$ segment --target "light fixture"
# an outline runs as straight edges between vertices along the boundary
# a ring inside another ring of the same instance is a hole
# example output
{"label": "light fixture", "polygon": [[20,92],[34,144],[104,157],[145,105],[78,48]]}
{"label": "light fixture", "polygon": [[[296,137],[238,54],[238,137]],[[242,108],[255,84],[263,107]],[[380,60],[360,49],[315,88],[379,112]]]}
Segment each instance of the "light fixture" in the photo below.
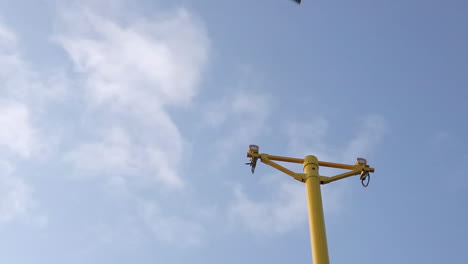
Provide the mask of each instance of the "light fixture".
{"label": "light fixture", "polygon": [[259,151],[259,146],[257,145],[249,145],[249,152],[254,153],[258,153]]}
{"label": "light fixture", "polygon": [[367,160],[363,158],[357,158],[357,164],[360,165],[366,165],[367,164]]}

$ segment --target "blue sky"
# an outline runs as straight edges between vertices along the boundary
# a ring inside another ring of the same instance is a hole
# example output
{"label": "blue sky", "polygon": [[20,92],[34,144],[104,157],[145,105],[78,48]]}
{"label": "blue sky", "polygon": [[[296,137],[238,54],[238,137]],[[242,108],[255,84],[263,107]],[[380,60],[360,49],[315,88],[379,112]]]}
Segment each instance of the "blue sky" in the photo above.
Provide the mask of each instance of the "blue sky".
{"label": "blue sky", "polygon": [[[466,260],[468,183],[464,165],[468,163],[466,105],[468,78],[467,1],[305,1],[299,6],[290,1],[124,1],[17,1],[0,1],[0,263],[311,263],[304,185],[260,163],[253,177],[245,164],[248,144],[257,143],[265,153],[301,157],[311,154],[330,162],[354,163],[356,157],[365,157],[376,170],[367,189],[354,177],[322,187],[331,263],[462,263]],[[322,168],[324,176],[340,173]],[[302,166],[291,166],[299,172]]]}

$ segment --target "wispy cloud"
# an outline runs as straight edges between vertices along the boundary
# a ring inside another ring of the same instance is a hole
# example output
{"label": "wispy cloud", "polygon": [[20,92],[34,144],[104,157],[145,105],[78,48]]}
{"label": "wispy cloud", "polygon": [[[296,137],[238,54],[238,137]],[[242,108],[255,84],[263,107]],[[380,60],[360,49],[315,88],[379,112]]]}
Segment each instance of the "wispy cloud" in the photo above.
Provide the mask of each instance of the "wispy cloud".
{"label": "wispy cloud", "polygon": [[[18,37],[4,25],[0,23],[0,82],[2,86],[0,90],[0,128],[0,223],[7,223],[21,219],[27,222],[32,222],[42,225],[46,223],[46,217],[38,213],[38,202],[33,199],[33,187],[23,178],[15,174],[17,163],[21,161],[36,158],[39,151],[44,149],[41,142],[45,141],[34,122],[35,117],[32,109],[38,110],[37,106],[47,97],[49,89],[45,85],[49,80],[42,81],[37,79],[38,75],[22,58],[18,45]],[[36,104],[30,99],[36,95]],[[36,91],[36,89],[45,88],[41,91]]]}
{"label": "wispy cloud", "polygon": [[65,160],[71,163],[82,175],[88,173],[95,175],[109,176],[112,183],[119,179],[126,181],[129,177],[134,179],[135,175],[145,178],[155,180],[169,187],[178,189],[183,187],[183,182],[180,177],[172,167],[170,167],[171,162],[167,157],[168,153],[161,150],[151,145],[145,146],[133,141],[136,140],[129,136],[127,132],[121,128],[115,127],[109,130],[103,131],[102,136],[103,140],[99,140],[92,142],[87,142],[80,145],[65,156]]}
{"label": "wispy cloud", "polygon": [[65,89],[62,85],[66,78],[63,71],[58,69],[50,70],[44,70],[33,67],[22,55],[19,45],[21,41],[14,32],[4,25],[0,23],[0,81],[2,85],[0,92],[4,98],[12,99],[20,101],[36,111],[41,112],[44,104],[51,101],[64,96]]}
{"label": "wispy cloud", "polygon": [[12,176],[12,170],[13,172],[12,166],[2,161],[0,164],[0,223],[8,222],[13,220],[16,218],[21,217],[27,214],[30,209],[31,204],[32,200],[30,187],[26,184],[19,178]]}
{"label": "wispy cloud", "polygon": [[176,215],[167,215],[167,213],[163,213],[160,207],[153,202],[145,201],[140,201],[138,211],[144,222],[157,239],[168,243],[175,244],[177,243],[180,246],[191,246],[200,244],[205,234],[206,230],[202,224],[190,218],[186,218]]}
{"label": "wispy cloud", "polygon": [[228,215],[232,223],[236,225],[240,224],[246,227],[255,234],[265,234],[284,233],[292,230],[303,223],[307,214],[307,208],[305,202],[305,191],[302,185],[286,181],[277,182],[278,186],[274,190],[271,199],[256,201],[249,197],[245,192],[240,185],[235,185],[234,190],[235,198],[233,202],[229,207]]}
{"label": "wispy cloud", "polygon": [[226,161],[231,157],[228,153],[237,153],[238,148],[242,147],[243,151],[258,135],[260,135],[265,127],[271,111],[270,107],[272,98],[268,95],[261,94],[254,91],[246,91],[245,88],[227,95],[222,98],[208,102],[203,108],[203,112],[202,123],[205,129],[222,132],[213,137],[211,147],[215,153],[227,153],[224,155],[218,155],[212,163],[219,167],[225,165]]}
{"label": "wispy cloud", "polygon": [[374,114],[366,117],[358,121],[360,124],[359,129],[352,140],[351,140],[343,153],[343,158],[349,160],[357,157],[369,155],[380,141],[384,135],[387,131],[387,127],[384,117],[379,115]]}
{"label": "wispy cloud", "polygon": [[21,178],[14,175],[14,169],[12,165],[6,162],[0,161],[0,224],[5,224],[14,221],[19,220],[41,226],[45,225],[47,223],[47,219],[45,216],[38,213],[38,203],[34,200],[32,187]]}
{"label": "wispy cloud", "polygon": [[24,104],[14,101],[0,100],[0,127],[2,128],[0,131],[0,147],[5,147],[11,151],[23,157],[28,157],[31,153],[36,144],[36,132],[31,124],[29,110]]}
{"label": "wispy cloud", "polygon": [[105,136],[103,141],[84,143],[67,155],[66,158],[68,161],[72,162],[74,166],[80,169],[91,171],[96,173],[115,172],[119,171],[124,173],[128,173],[132,166],[132,159],[130,151],[130,142],[125,132],[117,128],[104,132]]}
{"label": "wispy cloud", "polygon": [[[114,126],[122,127],[119,137],[110,128],[100,128],[111,132],[95,142],[87,142],[73,150],[68,156],[75,164],[82,163],[86,169],[98,165],[90,157],[106,155],[108,162],[100,162],[99,167],[107,169],[114,163],[126,172],[132,168],[151,171],[160,182],[169,186],[182,187],[182,182],[176,165],[183,153],[185,141],[178,128],[167,112],[165,107],[169,105],[185,106],[197,94],[200,77],[208,57],[209,40],[202,24],[188,12],[182,9],[168,15],[164,14],[154,19],[137,19],[124,23],[119,23],[111,18],[89,11],[65,11],[61,20],[62,28],[55,38],[70,56],[76,71],[82,74],[86,86],[85,91],[90,106],[95,109],[104,107],[108,109],[104,115],[111,116],[121,116],[131,121],[123,122],[111,118]],[[139,133],[128,133],[137,127]],[[78,24],[73,22],[82,21]]]}
{"label": "wispy cloud", "polygon": [[0,47],[2,50],[6,50],[11,52],[15,52],[17,43],[17,38],[15,34],[9,29],[4,25],[0,23]]}
{"label": "wispy cloud", "polygon": [[260,133],[270,113],[269,105],[268,98],[270,97],[253,92],[247,93],[240,92],[225,100],[228,100],[222,103],[224,107],[223,111],[225,114],[224,121],[229,126],[233,126],[234,129],[230,129],[230,133],[226,134],[224,138],[222,136],[218,146],[225,151],[229,151],[233,146],[240,145],[241,142],[245,142],[252,139]]}
{"label": "wispy cloud", "polygon": [[[330,142],[330,138],[327,135],[330,129],[334,129],[328,120],[323,117],[317,117],[314,121],[306,123],[298,122],[290,122],[287,126],[287,133],[289,140],[288,152],[297,155],[302,156],[314,154],[319,160],[350,163],[354,161],[357,156],[362,157],[370,155],[387,131],[386,121],[381,115],[371,114],[355,121],[359,129],[354,131],[348,130],[352,137],[344,146],[337,146]],[[307,131],[307,133],[302,132]]]}
{"label": "wispy cloud", "polygon": [[316,156],[325,161],[331,154],[330,146],[325,139],[330,126],[328,120],[319,116],[309,122],[288,122],[286,126],[286,134],[288,138],[288,152],[299,157],[303,157],[312,153]]}
{"label": "wispy cloud", "polygon": [[[122,197],[135,206],[137,220],[131,223],[144,223],[143,227],[134,225],[135,230],[150,230],[156,240],[176,245],[195,245],[201,243],[205,230],[203,224],[198,219],[169,213],[172,203],[160,203],[158,197],[179,196],[182,189],[189,191],[180,172],[180,165],[188,144],[178,126],[168,111],[169,107],[187,108],[199,92],[201,75],[208,60],[210,45],[208,36],[203,24],[187,10],[179,9],[174,12],[160,13],[151,18],[126,16],[124,20],[118,19],[98,8],[87,6],[79,10],[62,9],[54,40],[65,50],[81,83],[86,110],[80,113],[78,128],[89,136],[74,140],[63,159],[74,167],[75,175],[90,175],[103,178],[112,189],[123,192]],[[154,195],[148,198],[141,191],[149,188]]]}
{"label": "wispy cloud", "polygon": [[110,19],[91,12],[66,12],[61,22],[66,26],[56,38],[70,56],[77,71],[85,74],[88,95],[97,103],[110,103],[115,105],[128,107],[135,110],[159,110],[160,105],[188,103],[193,96],[198,92],[198,84],[203,67],[207,59],[209,41],[203,28],[191,14],[181,9],[175,13],[152,20],[148,19],[139,19],[130,23],[119,23]]}

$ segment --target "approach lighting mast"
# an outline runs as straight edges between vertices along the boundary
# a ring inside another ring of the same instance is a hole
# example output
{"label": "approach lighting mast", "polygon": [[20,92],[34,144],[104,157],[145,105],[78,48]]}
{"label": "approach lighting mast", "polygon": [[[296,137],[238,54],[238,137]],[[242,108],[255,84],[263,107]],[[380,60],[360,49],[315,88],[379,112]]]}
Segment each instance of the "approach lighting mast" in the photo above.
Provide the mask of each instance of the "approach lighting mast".
{"label": "approach lighting mast", "polygon": [[[258,160],[288,175],[301,182],[305,182],[308,206],[310,235],[311,240],[312,258],[314,264],[329,264],[329,259],[322,201],[321,190],[320,184],[326,184],[352,176],[356,175],[360,175],[360,179],[364,187],[367,187],[370,179],[369,173],[373,173],[375,169],[367,165],[366,159],[362,158],[358,158],[356,164],[352,165],[343,164],[320,161],[316,157],[311,155],[307,156],[303,159],[278,156],[260,153],[258,145],[250,145],[247,155],[250,159],[249,164],[253,174]],[[328,177],[319,175],[319,167],[328,167],[348,170],[349,171],[334,176]],[[296,173],[282,166],[274,161],[288,162],[293,163],[303,164],[303,169],[304,173]]]}

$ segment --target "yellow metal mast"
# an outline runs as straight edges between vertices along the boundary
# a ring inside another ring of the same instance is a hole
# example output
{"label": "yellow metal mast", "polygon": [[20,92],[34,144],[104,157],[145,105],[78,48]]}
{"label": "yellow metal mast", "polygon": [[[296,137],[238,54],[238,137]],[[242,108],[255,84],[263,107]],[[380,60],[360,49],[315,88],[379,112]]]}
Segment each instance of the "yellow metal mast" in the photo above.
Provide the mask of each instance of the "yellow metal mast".
{"label": "yellow metal mast", "polygon": [[[255,145],[250,145],[247,155],[250,159],[250,164],[252,168],[252,173],[254,172],[258,158],[262,162],[272,167],[281,171],[297,180],[305,183],[308,204],[309,222],[312,254],[313,264],[329,264],[329,260],[322,200],[320,184],[325,184],[352,176],[356,175],[360,175],[360,179],[364,182],[369,177],[369,173],[374,172],[374,168],[369,167],[366,160],[358,157],[356,165],[351,165],[327,162],[319,161],[316,156],[308,155],[304,159],[285,157],[259,153],[259,147]],[[350,171],[335,176],[329,177],[319,175],[319,167],[328,167],[345,169]],[[273,161],[278,161],[303,164],[304,173],[296,173],[280,165]]]}

